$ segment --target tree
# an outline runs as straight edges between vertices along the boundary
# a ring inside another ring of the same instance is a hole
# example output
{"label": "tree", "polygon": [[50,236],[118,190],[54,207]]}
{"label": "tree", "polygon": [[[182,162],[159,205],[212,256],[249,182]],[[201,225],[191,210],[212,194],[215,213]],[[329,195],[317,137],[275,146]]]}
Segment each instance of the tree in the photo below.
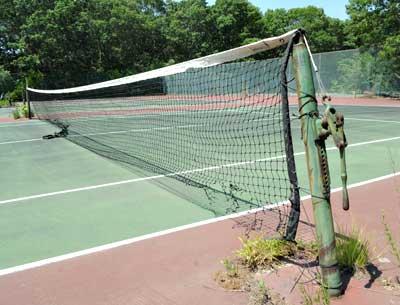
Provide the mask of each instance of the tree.
{"label": "tree", "polygon": [[[209,6],[205,0],[36,0],[0,0],[0,66],[11,75],[18,90],[13,96],[20,95],[26,78],[32,86],[50,88],[70,87],[124,76],[195,58],[219,51],[227,50],[263,38],[282,34],[294,28],[305,28],[313,53],[345,49],[349,47],[360,47],[373,50],[372,56],[377,58],[377,64],[386,67],[391,83],[396,85],[400,68],[400,24],[398,0],[350,0],[348,8],[350,20],[344,21],[326,16],[323,9],[311,6],[303,8],[268,10],[263,17],[259,9],[246,0],[216,0],[215,5]],[[263,58],[264,54],[259,54],[254,58]]]}
{"label": "tree", "polygon": [[0,66],[0,99],[2,99],[5,95],[7,93],[13,89],[14,87],[14,81],[9,71],[5,70],[4,69],[4,68]]}
{"label": "tree", "polygon": [[367,52],[377,59],[376,63],[384,73],[385,83],[385,90],[388,92],[399,92],[400,84],[400,77],[398,71],[400,71],[400,6],[398,0],[350,0],[347,6],[347,11],[350,17],[350,21],[346,28],[349,38],[355,46],[360,47],[363,52]]}
{"label": "tree", "polygon": [[[159,2],[150,1],[150,5],[146,9],[144,1],[90,0],[57,0],[52,7],[45,7],[34,11],[21,27],[18,43],[19,56],[14,61],[15,65],[26,74],[30,75],[34,73],[45,76],[46,84],[41,84],[48,88],[75,86],[140,72],[149,68],[160,66],[161,62],[159,48],[161,39],[160,28],[154,14],[160,10]],[[40,77],[31,77],[36,80]]]}
{"label": "tree", "polygon": [[283,9],[269,10],[265,13],[263,20],[265,31],[268,36],[274,36],[282,34],[290,30],[300,28],[304,29],[308,35],[310,45],[313,52],[322,52],[338,50],[345,48],[344,22],[338,19],[329,17],[325,14],[323,9],[312,6],[301,8],[296,8],[287,10]]}
{"label": "tree", "polygon": [[262,20],[262,15],[259,9],[246,0],[217,0],[211,8],[211,12],[215,28],[215,34],[213,40],[214,49],[221,51],[240,46],[253,40],[264,38],[264,32]]}
{"label": "tree", "polygon": [[348,26],[348,31],[356,45],[360,46],[364,46],[368,48],[380,48],[387,38],[400,34],[400,6],[398,0],[350,0],[348,5],[346,6],[350,19]]}
{"label": "tree", "polygon": [[211,46],[211,34],[213,30],[210,10],[205,0],[184,0],[179,2],[172,1],[168,1],[166,7],[166,13],[163,20],[164,24],[163,33],[167,42],[166,49],[167,55],[169,59],[169,63],[179,62],[195,58],[209,54]]}

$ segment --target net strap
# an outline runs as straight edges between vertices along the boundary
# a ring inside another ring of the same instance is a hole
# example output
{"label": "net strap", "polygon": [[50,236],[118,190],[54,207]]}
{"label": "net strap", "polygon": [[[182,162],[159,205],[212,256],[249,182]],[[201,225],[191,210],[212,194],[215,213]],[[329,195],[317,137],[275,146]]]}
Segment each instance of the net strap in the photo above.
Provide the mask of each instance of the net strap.
{"label": "net strap", "polygon": [[289,217],[284,238],[287,240],[294,241],[295,239],[300,218],[300,198],[294,153],[291,130],[290,115],[289,108],[287,70],[291,53],[292,53],[293,45],[296,34],[290,39],[283,59],[280,73],[281,77],[282,110],[282,115],[283,129],[285,140],[285,151],[287,162],[288,175],[291,188],[291,194],[289,200],[291,204],[290,214]]}

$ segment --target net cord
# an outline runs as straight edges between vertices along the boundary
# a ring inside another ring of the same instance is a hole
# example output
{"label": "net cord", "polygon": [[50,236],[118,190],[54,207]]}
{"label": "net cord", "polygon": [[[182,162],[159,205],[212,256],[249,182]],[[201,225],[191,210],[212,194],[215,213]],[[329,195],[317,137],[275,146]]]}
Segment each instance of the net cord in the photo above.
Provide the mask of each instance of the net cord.
{"label": "net cord", "polygon": [[45,90],[30,88],[28,86],[27,90],[38,93],[51,94],[63,94],[87,91],[128,84],[145,80],[157,78],[187,71],[188,69],[195,68],[202,68],[209,67],[244,58],[257,54],[261,52],[279,47],[288,43],[295,33],[300,30],[296,29],[282,35],[265,39],[246,45],[225,51],[199,58],[154,70],[129,76],[108,81],[82,86],[75,87],[71,88],[51,90]]}

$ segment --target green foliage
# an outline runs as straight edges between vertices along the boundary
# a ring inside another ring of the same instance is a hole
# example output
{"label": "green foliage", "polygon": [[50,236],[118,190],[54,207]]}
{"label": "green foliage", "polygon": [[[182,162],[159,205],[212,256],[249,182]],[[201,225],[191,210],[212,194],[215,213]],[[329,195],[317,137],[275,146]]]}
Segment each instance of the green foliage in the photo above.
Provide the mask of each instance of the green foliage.
{"label": "green foliage", "polygon": [[13,104],[16,103],[20,102],[25,98],[23,98],[25,94],[25,82],[17,82],[13,90],[12,91],[7,93],[5,97],[9,100],[9,102]]}
{"label": "green foliage", "polygon": [[328,292],[326,288],[322,286],[318,287],[317,291],[314,291],[310,289],[307,289],[304,285],[300,285],[299,287],[300,293],[302,297],[302,304],[305,305],[329,305],[330,303],[330,298]]}
{"label": "green foliage", "polygon": [[387,38],[383,46],[379,52],[379,59],[386,73],[385,76],[387,84],[388,91],[393,94],[389,94],[395,96],[400,97],[400,29],[397,35],[392,36]]}
{"label": "green foliage", "polygon": [[[400,69],[400,33],[397,33],[399,34],[387,38],[379,54],[381,58],[392,64],[394,69],[395,70],[399,71]],[[400,78],[398,75],[395,77]]]}
{"label": "green foliage", "polygon": [[[158,54],[155,49],[154,42],[160,35],[160,28],[151,14],[143,13],[140,3],[135,1],[116,1],[96,0],[82,1],[65,0],[56,2],[52,9],[35,11],[22,27],[22,34],[26,37],[22,43],[27,54],[16,63],[23,70],[29,67],[46,73],[46,82],[45,87],[59,87],[72,86],[117,77],[142,71],[152,65],[157,65]],[[26,60],[30,61],[28,66]]]}
{"label": "green foliage", "polygon": [[232,261],[228,259],[225,259],[220,262],[224,265],[226,272],[229,277],[238,277],[239,274],[238,265],[233,262]]}
{"label": "green foliage", "polygon": [[213,28],[210,10],[205,0],[185,0],[178,2],[172,1],[168,1],[166,7],[166,14],[162,21],[164,25],[162,29],[165,36],[166,41],[168,41],[166,51],[168,58],[172,60],[171,63],[173,63],[195,58],[209,54],[212,50],[210,33],[213,33]]}
{"label": "green foliage", "polygon": [[300,251],[304,253],[306,256],[312,258],[312,257],[316,257],[318,256],[319,246],[318,248],[318,243],[314,241],[308,242],[302,241],[304,240],[297,240],[296,249],[296,251]]}
{"label": "green foliage", "polygon": [[242,248],[237,251],[237,254],[249,268],[254,269],[258,267],[263,267],[270,266],[279,262],[280,258],[292,255],[294,251],[293,244],[289,242],[284,240],[272,239],[265,239],[261,236],[250,239],[240,239],[242,244]]}
{"label": "green foliage", "polygon": [[10,103],[9,99],[7,98],[2,98],[4,99],[0,99],[0,108],[9,107],[11,106]]}
{"label": "green foliage", "polygon": [[22,106],[20,108],[20,112],[22,117],[27,118],[29,117],[29,113],[27,104],[22,104]]}
{"label": "green foliage", "polygon": [[29,116],[28,108],[27,104],[22,103],[18,103],[20,104],[17,104],[15,109],[14,110],[12,114],[13,114],[14,119],[24,118],[28,118]]}
{"label": "green foliage", "polygon": [[396,258],[398,266],[400,267],[400,248],[399,246],[394,239],[392,231],[389,225],[386,221],[385,216],[383,210],[382,213],[382,223],[384,226],[385,236],[388,243],[390,247],[392,253],[395,258]]}
{"label": "green foliage", "polygon": [[371,70],[374,68],[374,63],[375,59],[371,55],[367,53],[363,54],[356,53],[349,57],[342,60],[338,62],[337,68],[339,72],[339,77],[332,85],[332,90],[336,92],[347,93],[361,94],[366,91],[370,91],[373,86],[373,80],[368,78],[374,75]]}
{"label": "green foliage", "polygon": [[282,34],[290,30],[300,28],[304,29],[308,35],[310,45],[313,52],[321,52],[339,50],[344,48],[345,46],[344,22],[338,19],[329,17],[324,13],[323,9],[312,6],[308,6],[303,8],[295,8],[287,10],[283,9],[269,10],[265,13],[263,20],[265,29],[267,36],[273,36]]}
{"label": "green foliage", "polygon": [[352,271],[359,270],[364,270],[369,262],[369,256],[368,241],[363,237],[361,232],[357,229],[353,228],[351,232],[348,236],[338,237],[336,241],[336,253],[339,266],[344,269]]}
{"label": "green foliage", "polygon": [[[242,45],[262,38],[281,34],[291,29],[300,27],[306,30],[312,50],[316,52],[339,50],[351,47],[360,47],[370,50],[376,66],[382,67],[383,71],[379,70],[382,79],[377,91],[396,95],[395,88],[400,88],[400,22],[398,1],[350,0],[348,7],[350,20],[343,21],[327,16],[321,8],[310,6],[301,8],[268,10],[264,15],[247,0],[217,0],[214,5],[208,5],[206,0],[94,0],[80,1],[70,0],[32,1],[18,0],[0,1],[0,92],[8,92],[11,102],[21,101],[26,78],[32,87],[51,88],[70,87],[115,78],[156,68]],[[350,69],[344,67],[346,79],[351,79]],[[347,66],[364,64],[347,62]],[[263,58],[262,53],[255,58]]]}
{"label": "green foliage", "polygon": [[369,52],[360,50],[360,52],[356,52],[343,59],[338,61],[336,69],[337,69],[337,76],[331,85],[331,91],[338,93],[367,94],[368,95],[389,95],[394,96],[400,94],[400,88],[397,84],[394,73],[396,73],[389,64],[381,58]]}
{"label": "green foliage", "polygon": [[5,70],[4,69],[4,68],[0,66],[0,100],[2,95],[4,96],[6,93],[12,90],[15,84],[14,85],[14,81],[9,71]]}
{"label": "green foliage", "polygon": [[12,113],[14,119],[16,120],[20,118],[21,118],[21,117],[20,113],[18,109],[14,109]]}
{"label": "green foliage", "polygon": [[269,299],[268,293],[268,290],[263,280],[256,280],[254,279],[251,284],[250,287],[249,297],[249,301],[248,305],[266,305]]}
{"label": "green foliage", "polygon": [[211,8],[211,13],[215,30],[213,41],[215,48],[220,51],[242,45],[245,40],[251,38],[261,38],[264,36],[262,20],[262,15],[259,9],[246,0],[216,0],[215,4]]}
{"label": "green foliage", "polygon": [[376,0],[350,0],[347,6],[347,11],[350,17],[350,21],[346,25],[346,30],[349,43],[359,47],[364,51],[371,52],[376,59],[379,65],[383,67],[384,71],[383,77],[386,83],[383,91],[389,91],[389,95],[397,95],[400,87],[400,76],[398,72],[400,68],[400,6],[398,0],[374,1]]}
{"label": "green foliage", "polygon": [[237,260],[233,261],[229,259],[225,259],[220,262],[224,265],[225,270],[217,271],[214,275],[214,279],[218,284],[220,286],[225,289],[232,290],[241,290],[246,288],[248,284],[249,276],[250,275],[249,270],[239,263]]}
{"label": "green foliage", "polygon": [[398,0],[387,0],[383,1],[369,0],[350,0],[347,6],[347,12],[351,18],[347,26],[347,30],[350,36],[349,38],[358,46],[363,46],[369,49],[372,48],[381,48],[387,38],[398,35],[400,34],[400,8]]}

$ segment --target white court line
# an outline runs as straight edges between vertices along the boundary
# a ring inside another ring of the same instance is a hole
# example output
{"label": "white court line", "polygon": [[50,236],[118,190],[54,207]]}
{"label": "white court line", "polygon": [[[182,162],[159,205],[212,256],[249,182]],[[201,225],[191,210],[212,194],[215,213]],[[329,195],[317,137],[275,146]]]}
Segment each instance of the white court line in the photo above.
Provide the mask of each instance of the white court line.
{"label": "white court line", "polygon": [[[47,197],[77,192],[109,187],[131,183],[133,183],[150,180],[154,180],[163,178],[168,177],[173,177],[179,175],[212,170],[218,170],[223,168],[243,166],[251,164],[285,158],[285,155],[281,155],[272,157],[254,160],[213,166],[202,168],[192,169],[168,174],[151,176],[132,179],[125,180],[102,184],[59,191],[28,196],[4,200],[0,201],[0,205],[3,205],[18,202],[34,199]],[[347,147],[354,147],[389,141],[399,140],[400,137],[392,137],[394,138],[389,138],[357,143],[351,144]],[[327,151],[335,150],[338,149],[334,146],[327,148]],[[300,152],[293,154],[296,156],[305,155],[305,152]]]}
{"label": "white court line", "polygon": [[21,123],[23,122],[17,123],[0,123],[0,128],[15,127],[24,127],[28,126],[45,125],[49,125],[49,123],[44,122],[40,121],[34,122],[28,121],[25,123]]}
{"label": "white court line", "polygon": [[231,167],[251,164],[259,162],[277,159],[284,158],[284,156],[278,156],[269,158],[262,159],[228,164],[203,168],[192,169],[179,172],[172,173],[164,175],[158,175],[138,178],[125,180],[109,183],[90,186],[72,189],[54,192],[35,195],[28,196],[5,200],[0,201],[0,205],[18,202],[33,199],[46,197],[65,194],[96,189],[114,186],[125,184],[157,179],[191,173],[212,170],[216,170],[221,169],[227,167]]}
{"label": "white court line", "polygon": [[[120,134],[134,132],[147,132],[152,131],[163,130],[176,129],[174,128],[180,129],[196,127],[201,126],[206,126],[206,124],[191,124],[187,125],[168,126],[160,127],[138,129],[122,130],[94,133],[79,134],[75,135],[69,135],[70,138],[74,137],[97,136],[107,135],[112,134]],[[0,145],[11,144],[27,142],[38,141],[43,139],[41,138],[37,138],[33,139],[19,140],[14,141],[0,142]],[[262,119],[256,119],[249,121],[268,121],[272,119],[270,118],[266,118]],[[298,127],[299,126],[295,126],[294,128]]]}
{"label": "white court line", "polygon": [[[266,206],[228,215],[210,219],[176,227],[136,237],[91,248],[58,256],[53,257],[29,263],[0,270],[0,276],[2,276],[44,266],[54,263],[60,262],[75,258],[124,246],[139,242],[145,240],[162,236],[190,229],[239,217],[258,212],[259,211],[272,209],[290,203],[287,201],[283,201],[272,205]],[[395,173],[383,176],[352,184],[348,186],[348,189],[356,188],[362,186],[392,178],[400,175],[400,171]],[[342,187],[331,189],[331,193],[335,193],[341,191]],[[300,197],[302,201],[312,198],[309,195]]]}
{"label": "white court line", "polygon": [[[390,138],[386,138],[382,139],[374,140],[363,142],[356,143],[348,145],[347,148],[351,147],[355,147],[360,146],[371,144],[384,142],[398,140],[400,139],[400,137],[392,137]],[[335,147],[330,147],[326,149],[328,150],[332,150],[337,148]]]}
{"label": "white court line", "polygon": [[[197,126],[201,126],[205,124],[193,124],[191,125],[169,126],[163,127],[159,127],[144,129],[138,129],[124,130],[105,132],[96,133],[92,133],[73,135],[71,135],[67,136],[71,138],[75,137],[96,136],[106,135],[111,134],[118,134],[134,132],[144,132],[160,130],[166,130],[176,128],[182,129],[185,128],[189,128]],[[0,142],[0,145],[2,145],[20,143],[37,141],[44,140],[41,138],[36,138],[32,139],[20,140],[14,141]]]}
{"label": "white court line", "polygon": [[41,138],[36,138],[34,139],[20,140],[16,141],[0,142],[0,145],[12,144],[19,143],[31,142],[44,140]]}
{"label": "white court line", "polygon": [[371,119],[363,118],[359,118],[345,117],[345,120],[354,120],[359,121],[376,122],[389,123],[393,123],[400,124],[400,121],[387,120]]}

